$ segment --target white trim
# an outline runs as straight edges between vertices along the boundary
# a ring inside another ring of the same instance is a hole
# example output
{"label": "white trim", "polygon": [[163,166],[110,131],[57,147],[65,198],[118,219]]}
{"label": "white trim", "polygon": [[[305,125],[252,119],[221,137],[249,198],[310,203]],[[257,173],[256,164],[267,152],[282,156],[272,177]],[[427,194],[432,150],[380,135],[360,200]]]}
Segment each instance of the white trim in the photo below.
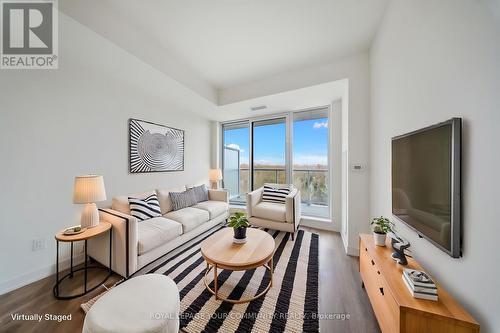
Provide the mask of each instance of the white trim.
{"label": "white trim", "polygon": [[324,230],[339,232],[339,231],[334,225],[331,221],[330,219],[317,218],[317,217],[302,216],[300,224],[300,226],[305,226],[319,229]]}
{"label": "white trim", "polygon": [[352,256],[358,257],[359,255],[359,248],[357,247],[352,247],[348,246],[348,241],[345,236],[341,233],[340,233],[343,243],[345,251],[347,255]]}
{"label": "white trim", "polygon": [[[0,283],[0,296],[14,290],[45,278],[55,274],[56,270],[56,264],[54,264],[25,273],[7,281]],[[70,268],[70,258],[68,258],[59,262],[59,269],[60,273],[66,269]],[[73,265],[75,266],[80,264],[84,262],[84,254],[80,254],[73,257]]]}

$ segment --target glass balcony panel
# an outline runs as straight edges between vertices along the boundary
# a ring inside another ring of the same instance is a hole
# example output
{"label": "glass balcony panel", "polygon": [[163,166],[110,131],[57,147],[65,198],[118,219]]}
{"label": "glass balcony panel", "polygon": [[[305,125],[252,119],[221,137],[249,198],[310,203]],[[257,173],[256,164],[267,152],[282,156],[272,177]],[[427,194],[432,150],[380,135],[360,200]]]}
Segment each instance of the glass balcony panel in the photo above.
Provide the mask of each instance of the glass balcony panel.
{"label": "glass balcony panel", "polygon": [[223,130],[223,187],[229,191],[230,202],[237,204],[244,204],[246,200],[246,194],[249,189],[249,175],[248,171],[249,157],[249,122],[239,122],[239,123],[224,125]]}
{"label": "glass balcony panel", "polygon": [[286,118],[276,118],[253,122],[253,190],[261,187],[265,183],[286,183],[285,159],[286,147]]}
{"label": "glass balcony panel", "polygon": [[293,185],[301,190],[302,211],[303,215],[325,218],[330,218],[329,199],[328,172],[328,141],[329,133],[328,122],[329,122],[327,109],[316,110],[299,112],[294,114],[293,129],[293,139],[292,148],[293,156],[292,177]]}

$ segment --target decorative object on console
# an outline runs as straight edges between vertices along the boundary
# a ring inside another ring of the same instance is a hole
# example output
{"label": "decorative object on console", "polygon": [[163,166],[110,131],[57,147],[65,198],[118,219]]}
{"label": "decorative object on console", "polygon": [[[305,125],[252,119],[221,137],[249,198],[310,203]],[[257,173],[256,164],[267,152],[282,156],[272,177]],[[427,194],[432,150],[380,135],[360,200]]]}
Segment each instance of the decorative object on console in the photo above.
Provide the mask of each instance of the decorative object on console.
{"label": "decorative object on console", "polygon": [[218,189],[218,182],[222,180],[223,178],[221,169],[210,169],[209,172],[209,180],[211,183],[212,190],[213,189]]}
{"label": "decorative object on console", "polygon": [[391,245],[395,252],[393,252],[391,256],[393,260],[394,260],[399,264],[403,265],[407,265],[408,263],[405,252],[410,246],[410,242],[405,239],[396,235],[394,232],[387,233],[391,239]]}
{"label": "decorative object on console", "polygon": [[245,213],[239,212],[237,212],[231,216],[230,217],[228,222],[228,226],[233,228],[234,232],[234,235],[233,242],[239,244],[246,243],[246,233],[247,229],[250,225],[246,216]]}
{"label": "decorative object on console", "polygon": [[131,173],[163,172],[168,171],[184,171],[184,132],[185,131],[136,119],[129,119],[129,168]]}
{"label": "decorative object on console", "polygon": [[423,299],[437,301],[438,297],[437,287],[431,278],[424,272],[419,270],[409,269],[405,268],[402,275],[402,278],[413,297]]}
{"label": "decorative object on console", "polygon": [[377,246],[385,246],[387,233],[391,232],[394,224],[391,222],[386,218],[382,216],[381,216],[377,218],[374,218],[370,224],[371,224],[373,232],[374,241]]}
{"label": "decorative object on console", "polygon": [[81,228],[91,228],[97,226],[99,223],[99,214],[95,202],[106,201],[106,195],[103,178],[102,176],[94,175],[75,176],[74,185],[74,189],[73,202],[76,204],[85,204],[85,206],[81,216]]}

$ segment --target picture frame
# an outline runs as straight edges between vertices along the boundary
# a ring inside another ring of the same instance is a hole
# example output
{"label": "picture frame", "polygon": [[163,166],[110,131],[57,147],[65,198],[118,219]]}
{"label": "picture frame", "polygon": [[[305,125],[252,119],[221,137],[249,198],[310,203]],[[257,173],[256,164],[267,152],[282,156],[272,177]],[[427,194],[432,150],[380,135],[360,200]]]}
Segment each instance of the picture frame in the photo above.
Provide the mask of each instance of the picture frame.
{"label": "picture frame", "polygon": [[184,171],[185,130],[183,130],[151,122],[138,119],[130,118],[128,123],[129,133],[129,173],[143,173],[166,172]]}

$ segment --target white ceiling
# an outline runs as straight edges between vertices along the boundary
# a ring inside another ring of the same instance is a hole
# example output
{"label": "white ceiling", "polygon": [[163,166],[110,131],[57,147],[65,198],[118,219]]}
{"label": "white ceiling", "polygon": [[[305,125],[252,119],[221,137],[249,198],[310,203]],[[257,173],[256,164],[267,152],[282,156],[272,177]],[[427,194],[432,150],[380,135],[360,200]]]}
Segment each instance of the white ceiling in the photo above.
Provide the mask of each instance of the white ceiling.
{"label": "white ceiling", "polygon": [[65,0],[59,2],[61,10],[81,23],[207,98],[215,102],[218,90],[254,81],[276,74],[331,62],[337,59],[369,48],[382,17],[388,0],[155,0],[143,1],[121,0]]}
{"label": "white ceiling", "polygon": [[[270,114],[275,114],[283,112],[302,110],[324,106],[329,106],[332,102],[346,97],[348,93],[348,79],[343,79],[293,90],[246,100],[230,104],[218,106],[215,120],[224,121],[255,117]],[[252,110],[253,107],[258,107],[264,106],[267,108],[260,110]]]}

